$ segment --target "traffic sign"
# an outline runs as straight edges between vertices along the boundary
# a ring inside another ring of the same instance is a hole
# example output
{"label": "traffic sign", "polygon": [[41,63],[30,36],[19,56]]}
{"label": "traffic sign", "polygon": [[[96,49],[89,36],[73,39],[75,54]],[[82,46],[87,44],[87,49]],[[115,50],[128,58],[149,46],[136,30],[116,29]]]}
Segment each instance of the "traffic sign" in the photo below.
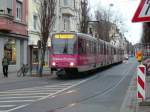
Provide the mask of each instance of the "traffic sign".
{"label": "traffic sign", "polygon": [[132,20],[132,22],[149,22],[150,20],[150,0],[141,0],[141,2],[136,11],[134,16]]}

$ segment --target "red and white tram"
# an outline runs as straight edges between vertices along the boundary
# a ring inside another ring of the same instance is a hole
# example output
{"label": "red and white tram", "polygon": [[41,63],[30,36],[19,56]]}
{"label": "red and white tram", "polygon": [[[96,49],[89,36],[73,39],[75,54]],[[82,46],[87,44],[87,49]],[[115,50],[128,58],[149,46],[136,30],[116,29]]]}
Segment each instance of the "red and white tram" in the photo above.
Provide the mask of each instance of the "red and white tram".
{"label": "red and white tram", "polygon": [[105,66],[123,61],[123,50],[115,47],[110,44],[109,43],[99,39],[94,38],[91,36],[86,34],[80,33],[54,33],[52,36],[51,40],[52,46],[50,57],[51,71],[61,69],[65,70],[67,76],[71,71],[72,74],[78,72],[83,72],[92,70]]}

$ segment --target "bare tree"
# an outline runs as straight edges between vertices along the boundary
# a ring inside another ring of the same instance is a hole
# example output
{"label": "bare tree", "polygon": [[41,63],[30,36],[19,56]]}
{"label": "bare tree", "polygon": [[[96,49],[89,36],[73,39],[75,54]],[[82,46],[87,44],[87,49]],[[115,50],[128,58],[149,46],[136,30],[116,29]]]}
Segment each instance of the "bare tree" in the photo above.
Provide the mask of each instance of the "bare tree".
{"label": "bare tree", "polygon": [[143,31],[142,40],[141,38],[142,43],[150,43],[150,22],[146,22],[148,23],[143,23]]}
{"label": "bare tree", "polygon": [[47,41],[50,34],[51,33],[54,26],[55,20],[55,14],[56,4],[56,0],[40,0],[40,6],[38,12],[39,12],[38,16],[39,14],[40,29],[41,37],[39,43],[40,47],[39,45],[41,53],[39,67],[39,75],[42,76],[43,70],[44,61],[45,57],[45,53],[47,45]]}
{"label": "bare tree", "polygon": [[88,33],[88,26],[89,17],[88,13],[89,15],[88,1],[89,0],[81,0],[81,11],[80,24],[80,32],[84,33]]}
{"label": "bare tree", "polygon": [[100,10],[102,11],[98,10],[95,12],[96,20],[99,21],[97,25],[97,32],[99,36],[100,37],[97,37],[101,39],[109,42],[110,41],[109,32],[111,28],[111,24],[112,25],[110,21],[110,17],[109,13],[105,10]]}

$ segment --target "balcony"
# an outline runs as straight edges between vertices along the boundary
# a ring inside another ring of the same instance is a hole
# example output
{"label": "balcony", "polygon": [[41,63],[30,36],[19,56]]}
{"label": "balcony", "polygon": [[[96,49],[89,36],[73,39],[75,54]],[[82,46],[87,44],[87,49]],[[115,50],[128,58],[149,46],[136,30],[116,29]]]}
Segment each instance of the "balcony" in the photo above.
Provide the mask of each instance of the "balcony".
{"label": "balcony", "polygon": [[74,16],[74,11],[71,7],[67,6],[63,6],[62,8],[61,6],[61,10],[62,14],[67,15]]}
{"label": "balcony", "polygon": [[0,14],[0,31],[4,31],[9,32],[13,29],[13,21],[14,17],[9,14],[1,13]]}

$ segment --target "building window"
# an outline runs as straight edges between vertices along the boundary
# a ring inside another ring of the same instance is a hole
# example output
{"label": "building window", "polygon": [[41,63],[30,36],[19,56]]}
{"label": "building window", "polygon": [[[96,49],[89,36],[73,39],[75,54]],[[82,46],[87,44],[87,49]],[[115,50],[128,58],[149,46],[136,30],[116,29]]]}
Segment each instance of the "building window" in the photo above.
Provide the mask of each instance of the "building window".
{"label": "building window", "polygon": [[13,0],[6,0],[8,1],[5,0],[6,2],[5,1],[6,5],[7,8],[6,9],[8,10],[6,11],[8,15],[12,15],[12,10],[13,4]]}
{"label": "building window", "polygon": [[39,5],[40,1],[38,0],[31,0],[35,3],[38,3]]}
{"label": "building window", "polygon": [[22,17],[22,2],[21,2],[17,0],[16,3],[16,20],[17,20],[21,21]]}
{"label": "building window", "polygon": [[8,15],[12,15],[12,9],[8,8],[7,9],[7,13]]}
{"label": "building window", "polygon": [[64,30],[66,31],[70,31],[70,17],[68,16],[63,16],[64,24]]}
{"label": "building window", "polygon": [[70,2],[68,0],[64,0],[64,6],[68,6],[68,2]]}
{"label": "building window", "polygon": [[33,27],[36,31],[37,29],[37,23],[38,17],[35,15],[33,15]]}
{"label": "building window", "polygon": [[14,39],[8,39],[5,44],[4,47],[4,55],[8,56],[10,66],[11,65],[15,65],[16,63],[16,40]]}

